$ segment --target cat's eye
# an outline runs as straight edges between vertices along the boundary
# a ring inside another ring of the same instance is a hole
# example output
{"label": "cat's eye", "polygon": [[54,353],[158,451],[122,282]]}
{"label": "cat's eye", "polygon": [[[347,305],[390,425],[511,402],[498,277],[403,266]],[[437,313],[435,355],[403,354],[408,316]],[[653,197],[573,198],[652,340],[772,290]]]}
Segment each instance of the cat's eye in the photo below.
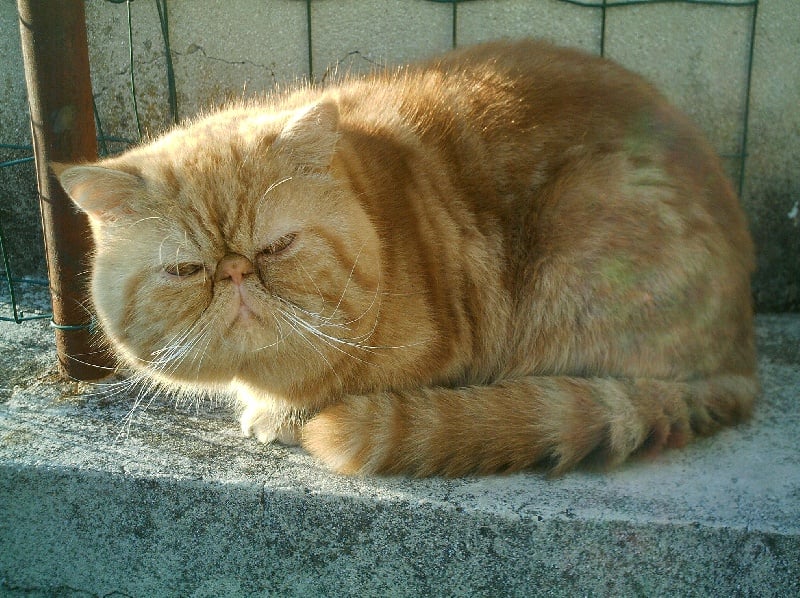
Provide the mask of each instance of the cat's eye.
{"label": "cat's eye", "polygon": [[280,237],[262,249],[262,253],[268,255],[275,255],[284,251],[292,244],[297,236],[297,233],[289,233]]}
{"label": "cat's eye", "polygon": [[176,263],[172,264],[167,264],[163,266],[163,271],[172,276],[181,277],[186,277],[198,273],[203,270],[203,266],[201,264],[193,263]]}

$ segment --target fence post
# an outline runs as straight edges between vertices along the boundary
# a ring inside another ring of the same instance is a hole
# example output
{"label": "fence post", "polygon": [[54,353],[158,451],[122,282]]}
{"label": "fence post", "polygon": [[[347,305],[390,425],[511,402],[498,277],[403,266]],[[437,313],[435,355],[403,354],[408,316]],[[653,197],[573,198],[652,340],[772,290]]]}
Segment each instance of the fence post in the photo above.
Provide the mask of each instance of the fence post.
{"label": "fence post", "polygon": [[91,314],[88,308],[88,258],[93,248],[87,218],[73,207],[51,170],[51,162],[78,162],[97,159],[97,145],[94,120],[83,0],[17,0],[21,40],[29,102],[33,144],[52,301],[57,353],[62,373],[74,379],[86,380],[97,379],[107,374],[111,361],[107,352],[90,343]]}

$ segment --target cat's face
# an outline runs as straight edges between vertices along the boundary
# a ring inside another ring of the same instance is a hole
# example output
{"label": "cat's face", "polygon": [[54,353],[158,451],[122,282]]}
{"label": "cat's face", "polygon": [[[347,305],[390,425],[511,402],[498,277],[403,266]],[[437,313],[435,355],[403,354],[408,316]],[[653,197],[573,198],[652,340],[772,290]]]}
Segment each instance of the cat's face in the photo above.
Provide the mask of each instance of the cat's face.
{"label": "cat's face", "polygon": [[234,378],[280,391],[308,376],[321,375],[350,346],[365,342],[377,324],[379,296],[379,247],[374,229],[346,185],[329,171],[337,138],[335,107],[321,105],[287,119],[243,119],[241,115],[222,115],[97,166],[70,167],[60,173],[62,184],[78,205],[89,214],[97,245],[92,284],[93,300],[104,328],[120,354],[134,366],[146,369],[158,378],[191,386],[221,386]]}

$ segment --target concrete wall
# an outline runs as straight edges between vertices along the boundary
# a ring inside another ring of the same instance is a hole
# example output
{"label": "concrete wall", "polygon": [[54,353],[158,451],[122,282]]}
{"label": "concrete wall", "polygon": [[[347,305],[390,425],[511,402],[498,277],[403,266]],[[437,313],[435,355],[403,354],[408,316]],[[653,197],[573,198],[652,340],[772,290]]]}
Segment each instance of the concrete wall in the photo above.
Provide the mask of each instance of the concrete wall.
{"label": "concrete wall", "polygon": [[[423,0],[312,0],[310,16],[305,2],[294,0],[172,0],[168,2],[171,46],[180,118],[231,98],[248,97],[310,75],[323,80],[332,69],[359,70],[416,59],[452,47],[454,35],[459,46],[497,37],[537,36],[599,52],[602,22],[599,8],[581,8],[559,0],[480,0],[459,2],[454,16],[453,4]],[[760,309],[800,309],[800,109],[800,3],[796,0],[759,0],[757,15],[743,199],[759,250],[759,266],[753,289]],[[735,6],[746,0],[729,0],[730,6],[702,6],[680,3],[612,7],[606,10],[605,54],[650,78],[699,123],[726,160],[729,174],[738,182],[746,100],[748,52],[753,6]],[[126,5],[94,0],[86,2],[94,90],[105,134],[132,139],[138,138],[131,102],[127,13]],[[146,135],[155,134],[169,125],[164,43],[155,2],[131,3],[137,92],[142,126]],[[11,245],[15,274],[43,271],[31,167],[0,169],[0,217]],[[14,2],[0,2],[0,143],[28,143],[24,87]],[[3,151],[0,161],[20,155]]]}

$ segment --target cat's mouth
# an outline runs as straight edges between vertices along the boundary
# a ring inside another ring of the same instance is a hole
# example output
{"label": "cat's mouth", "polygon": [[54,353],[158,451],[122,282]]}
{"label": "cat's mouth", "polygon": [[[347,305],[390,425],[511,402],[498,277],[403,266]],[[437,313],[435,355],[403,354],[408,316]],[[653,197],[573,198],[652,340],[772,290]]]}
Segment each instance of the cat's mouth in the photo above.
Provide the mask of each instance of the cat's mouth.
{"label": "cat's mouth", "polygon": [[240,304],[238,313],[235,319],[246,321],[252,318],[257,318],[257,316],[247,305],[243,300]]}
{"label": "cat's mouth", "polygon": [[263,321],[255,309],[252,307],[253,301],[248,295],[243,288],[239,287],[235,297],[232,301],[235,310],[231,324],[239,323],[247,325],[256,324],[263,324]]}

